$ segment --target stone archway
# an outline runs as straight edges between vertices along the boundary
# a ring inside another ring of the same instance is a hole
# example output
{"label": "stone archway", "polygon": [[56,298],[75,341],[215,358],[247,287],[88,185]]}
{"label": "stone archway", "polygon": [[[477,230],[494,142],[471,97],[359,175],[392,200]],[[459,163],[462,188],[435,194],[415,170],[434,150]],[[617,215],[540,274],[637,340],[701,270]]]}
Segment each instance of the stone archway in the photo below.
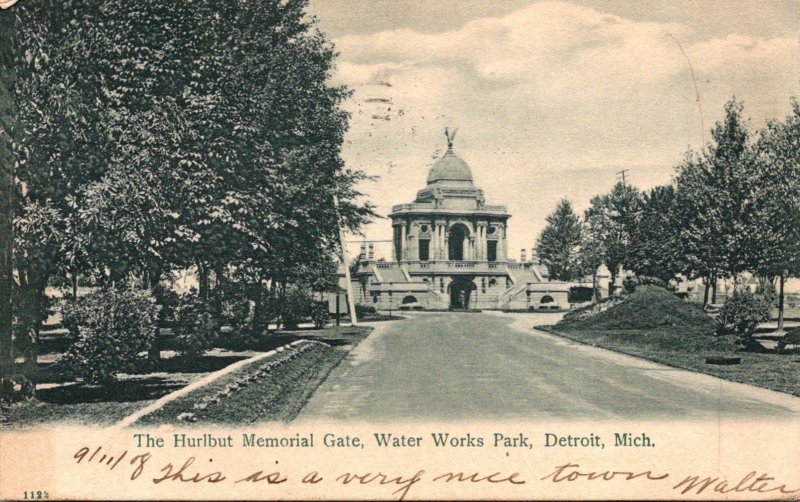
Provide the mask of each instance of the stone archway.
{"label": "stone archway", "polygon": [[461,261],[467,259],[467,248],[469,240],[469,230],[463,223],[456,223],[450,227],[448,234],[448,260],[453,261]]}
{"label": "stone archway", "polygon": [[450,298],[450,309],[469,309],[473,290],[476,290],[471,276],[455,276],[452,280],[449,286]]}

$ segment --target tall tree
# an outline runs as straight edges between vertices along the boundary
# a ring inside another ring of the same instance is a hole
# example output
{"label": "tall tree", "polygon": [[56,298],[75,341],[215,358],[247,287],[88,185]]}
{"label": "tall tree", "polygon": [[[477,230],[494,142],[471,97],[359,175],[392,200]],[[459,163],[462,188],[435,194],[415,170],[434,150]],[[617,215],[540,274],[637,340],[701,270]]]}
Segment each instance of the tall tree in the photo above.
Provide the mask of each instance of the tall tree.
{"label": "tall tree", "polygon": [[642,194],[637,211],[628,255],[627,268],[639,275],[655,277],[668,282],[681,272],[682,268],[680,261],[679,242],[678,238],[680,229],[675,217],[675,191],[672,185],[657,186]]}
{"label": "tall tree", "polygon": [[547,267],[550,277],[563,281],[570,281],[583,275],[584,269],[580,258],[582,230],[581,223],[578,217],[574,212],[569,199],[561,199],[553,212],[546,217],[547,224],[539,236],[536,243],[536,252],[538,256]]}
{"label": "tall tree", "polygon": [[23,345],[28,363],[33,362],[45,303],[44,291],[48,281],[68,260],[65,229],[77,210],[70,197],[85,181],[97,175],[104,165],[99,158],[92,109],[95,104],[81,90],[80,64],[74,55],[84,53],[87,46],[79,31],[69,29],[69,23],[79,15],[82,7],[71,1],[59,2],[43,0],[36,2],[22,2],[14,6],[15,18],[14,37],[12,41],[13,65],[16,76],[14,92],[16,111],[13,148],[15,160],[14,228],[15,238],[14,265],[16,272],[13,312],[15,320],[15,337]]}
{"label": "tall tree", "polygon": [[13,65],[12,36],[14,32],[14,15],[11,11],[0,15],[0,391],[4,392],[10,384],[7,380],[13,368],[12,331],[13,260],[13,233],[12,229],[13,215],[13,169],[14,161],[11,136],[15,114],[14,97],[15,78]]}
{"label": "tall tree", "polygon": [[704,304],[708,299],[708,285],[712,287],[712,302],[716,301],[716,282],[719,277],[734,277],[755,264],[755,249],[753,229],[758,227],[753,196],[757,178],[754,174],[753,161],[749,127],[743,116],[743,105],[734,98],[725,105],[725,118],[716,124],[712,131],[712,141],[701,155],[687,154],[676,178],[678,206],[681,210],[681,243],[686,262],[684,273],[690,277],[704,277],[707,286]]}
{"label": "tall tree", "polygon": [[[231,265],[257,271],[255,282],[294,281],[311,273],[323,274],[338,245],[336,237],[339,222],[355,230],[373,213],[354,187],[365,176],[345,170],[339,153],[348,116],[339,108],[349,91],[328,84],[336,57],[332,47],[305,13],[306,0],[242,2],[237,0],[180,2],[101,0],[42,0],[22,3],[13,60],[18,71],[19,139],[14,149],[20,166],[16,191],[18,240],[16,266],[28,297],[19,300],[19,312],[34,311],[25,325],[38,334],[44,288],[53,274],[90,274],[98,280],[115,281],[136,274],[152,287],[169,269],[197,266],[201,296],[211,298],[210,276],[219,289]],[[333,195],[341,200],[340,212],[334,211]]]}
{"label": "tall tree", "polygon": [[638,189],[619,181],[608,194],[592,197],[590,207],[586,212],[585,218],[587,231],[591,233],[591,241],[597,245],[599,255],[610,272],[609,294],[612,294],[618,276],[622,268],[628,264],[631,247],[631,237],[634,231],[637,211],[639,204],[639,194]]}
{"label": "tall tree", "polygon": [[792,99],[792,113],[783,121],[770,121],[760,135],[756,145],[756,172],[759,179],[753,199],[756,205],[753,214],[758,224],[753,228],[754,248],[757,255],[754,271],[770,278],[777,278],[779,298],[778,330],[782,330],[784,325],[784,289],[787,278],[800,276],[800,103]]}

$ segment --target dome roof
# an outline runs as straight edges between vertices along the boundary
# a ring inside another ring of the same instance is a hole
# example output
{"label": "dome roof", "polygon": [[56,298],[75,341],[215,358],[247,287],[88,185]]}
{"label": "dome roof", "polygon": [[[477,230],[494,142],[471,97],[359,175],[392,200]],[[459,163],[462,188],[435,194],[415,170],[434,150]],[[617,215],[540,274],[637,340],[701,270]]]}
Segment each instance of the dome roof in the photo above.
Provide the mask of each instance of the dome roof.
{"label": "dome roof", "polygon": [[470,169],[466,162],[457,156],[449,149],[446,154],[435,162],[430,171],[427,180],[427,184],[431,184],[440,181],[451,181],[472,182],[473,180]]}

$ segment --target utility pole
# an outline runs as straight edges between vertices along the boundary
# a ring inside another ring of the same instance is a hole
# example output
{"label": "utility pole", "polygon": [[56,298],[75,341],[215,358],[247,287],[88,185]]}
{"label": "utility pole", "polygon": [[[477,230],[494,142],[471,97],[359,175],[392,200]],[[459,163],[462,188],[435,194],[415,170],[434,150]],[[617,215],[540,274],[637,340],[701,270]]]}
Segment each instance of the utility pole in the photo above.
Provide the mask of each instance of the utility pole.
{"label": "utility pole", "polygon": [[333,200],[338,222],[340,242],[341,246],[341,257],[345,273],[347,294],[348,303],[351,320],[351,324],[356,327],[357,323],[357,319],[353,294],[346,243],[344,235],[344,230],[339,212],[339,207],[338,196],[334,194],[333,196]]}
{"label": "utility pole", "polygon": [[597,294],[598,290],[597,281],[597,267],[598,269],[597,261],[596,244],[594,235],[592,235],[592,248],[593,260],[592,283],[592,304],[597,304]]}
{"label": "utility pole", "polygon": [[620,175],[622,184],[625,185],[626,183],[626,173],[630,170],[626,169],[622,169],[622,170],[617,172],[618,175]]}

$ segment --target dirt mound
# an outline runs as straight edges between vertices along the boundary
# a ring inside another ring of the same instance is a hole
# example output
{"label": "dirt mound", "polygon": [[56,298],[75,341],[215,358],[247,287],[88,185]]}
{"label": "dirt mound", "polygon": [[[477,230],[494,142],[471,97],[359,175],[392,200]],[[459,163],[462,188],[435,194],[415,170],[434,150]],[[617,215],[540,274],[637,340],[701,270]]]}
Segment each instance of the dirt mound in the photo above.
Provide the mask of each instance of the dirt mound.
{"label": "dirt mound", "polygon": [[671,328],[686,334],[712,334],[716,327],[714,321],[705,314],[699,306],[685,302],[669,291],[655,286],[639,286],[632,294],[621,300],[613,300],[613,304],[607,308],[583,309],[568,313],[556,328],[571,330],[637,330],[659,328]]}

